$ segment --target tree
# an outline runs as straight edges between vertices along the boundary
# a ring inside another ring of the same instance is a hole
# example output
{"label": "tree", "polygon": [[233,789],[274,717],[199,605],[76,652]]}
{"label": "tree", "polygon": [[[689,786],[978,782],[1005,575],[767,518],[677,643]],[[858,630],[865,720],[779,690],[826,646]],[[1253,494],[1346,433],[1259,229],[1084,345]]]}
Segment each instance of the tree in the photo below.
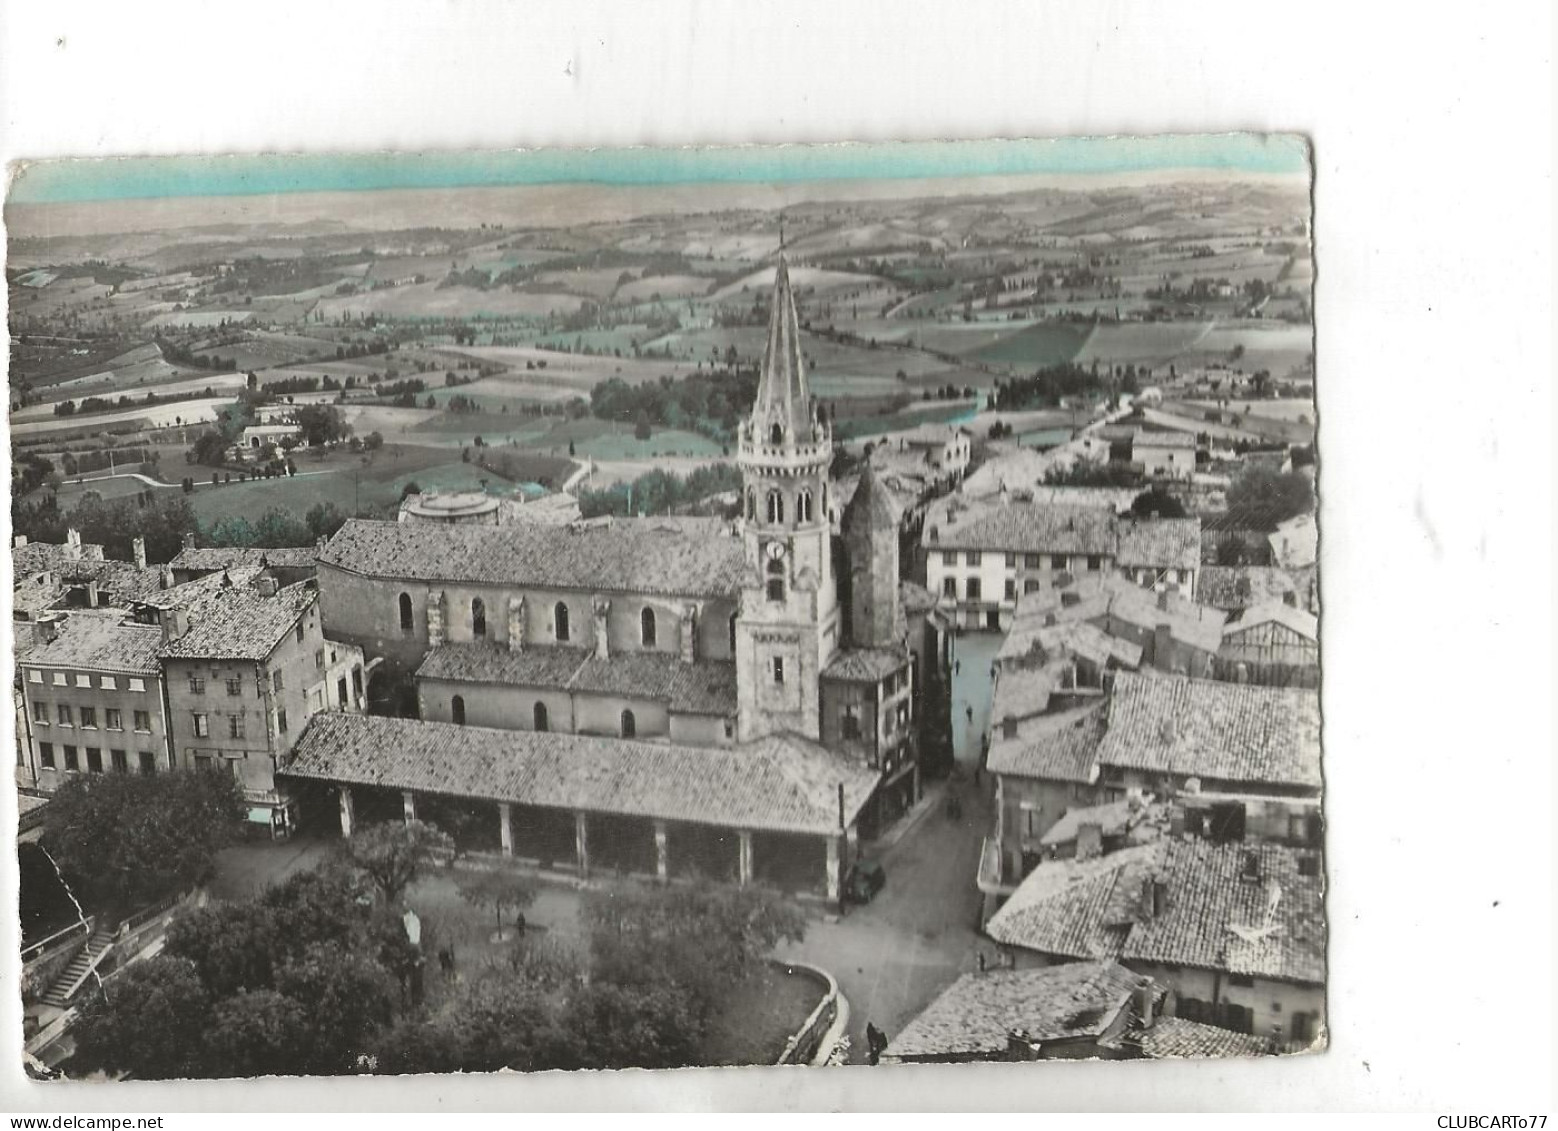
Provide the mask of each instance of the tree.
{"label": "tree", "polygon": [[73,889],[93,905],[119,911],[129,910],[205,881],[212,872],[216,852],[237,836],[247,809],[237,782],[230,775],[187,771],[149,775],[118,774],[71,777],[55,792],[45,812],[42,844],[58,864]]}
{"label": "tree", "polygon": [[376,451],[382,448],[384,443],[384,438],[382,434],[376,430],[369,433],[364,439],[364,448],[369,452]]}
{"label": "tree", "polygon": [[208,1057],[218,1075],[249,1078],[270,1075],[300,1075],[310,1070],[309,1056],[312,1034],[308,1011],[300,1002],[271,988],[241,992],[217,1003],[212,1013],[206,1042]]}
{"label": "tree", "polygon": [[345,438],[351,431],[338,408],[327,404],[309,404],[299,408],[296,414],[301,436],[308,446],[317,447]]}
{"label": "tree", "polygon": [[338,509],[333,502],[326,501],[314,504],[305,515],[305,524],[312,540],[332,537],[345,523],[348,517]]}
{"label": "tree", "polygon": [[334,943],[312,945],[296,960],[283,967],[277,974],[277,991],[308,1006],[307,1033],[300,1049],[305,1070],[316,1074],[339,1074],[349,1070],[358,1054],[365,1051],[372,1033],[392,1020],[398,995],[391,977],[366,949]]}
{"label": "tree", "polygon": [[162,955],[130,966],[113,984],[112,993],[99,993],[90,998],[71,1026],[77,1063],[89,1071],[99,1070],[112,1074],[128,1074],[141,1079],[173,1079],[203,1074],[204,1034],[210,999],[189,961]]}
{"label": "tree", "polygon": [[365,875],[379,891],[386,906],[397,905],[406,889],[417,877],[436,851],[450,851],[454,847],[451,838],[433,825],[414,820],[406,822],[388,822],[372,825],[343,842],[344,858],[348,865]]}
{"label": "tree", "polygon": [[1307,475],[1299,472],[1282,473],[1264,467],[1254,466],[1247,469],[1230,486],[1227,493],[1228,527],[1252,529],[1267,532],[1274,531],[1279,523],[1312,510],[1314,505],[1313,486]]}
{"label": "tree", "polygon": [[461,881],[457,888],[462,899],[476,907],[490,909],[495,915],[497,929],[491,941],[504,942],[509,936],[504,934],[503,921],[505,913],[511,914],[511,922],[516,922],[515,917],[534,902],[538,891],[535,883],[527,877],[506,871],[480,872]]}
{"label": "tree", "polygon": [[220,431],[208,428],[197,435],[186,457],[188,462],[210,466],[222,464],[227,443]]}
{"label": "tree", "polygon": [[1180,501],[1163,489],[1154,487],[1136,496],[1131,505],[1130,514],[1142,518],[1184,518],[1186,513]]}
{"label": "tree", "polygon": [[647,415],[642,413],[635,424],[634,433],[635,440],[646,441],[650,439],[653,433],[652,425]]}
{"label": "tree", "polygon": [[417,482],[413,480],[408,480],[401,490],[400,497],[402,501],[412,495],[420,495],[422,490]]}

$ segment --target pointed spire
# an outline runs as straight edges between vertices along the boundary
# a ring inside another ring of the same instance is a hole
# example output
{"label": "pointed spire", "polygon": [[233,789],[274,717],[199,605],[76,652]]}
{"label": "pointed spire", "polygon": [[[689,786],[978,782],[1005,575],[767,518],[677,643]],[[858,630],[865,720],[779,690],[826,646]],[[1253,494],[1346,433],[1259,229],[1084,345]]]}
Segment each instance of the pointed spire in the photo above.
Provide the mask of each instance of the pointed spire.
{"label": "pointed spire", "polygon": [[812,402],[804,370],[798,320],[785,257],[781,252],[776,272],[770,322],[752,419],[762,442],[768,442],[776,425],[782,434],[798,442],[809,442],[814,419]]}

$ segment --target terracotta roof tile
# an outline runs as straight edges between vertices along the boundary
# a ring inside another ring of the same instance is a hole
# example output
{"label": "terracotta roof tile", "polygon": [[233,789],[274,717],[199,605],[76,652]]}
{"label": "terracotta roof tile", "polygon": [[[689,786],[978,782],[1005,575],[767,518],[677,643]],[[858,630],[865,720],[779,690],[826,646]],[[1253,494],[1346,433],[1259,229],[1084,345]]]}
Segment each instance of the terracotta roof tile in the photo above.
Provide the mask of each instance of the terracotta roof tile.
{"label": "terracotta roof tile", "polygon": [[[1061,861],[1039,864],[986,926],[995,941],[1058,956],[1081,959],[1111,956],[1126,962],[1166,963],[1316,985],[1324,984],[1326,939],[1322,877],[1305,873],[1301,862],[1318,854],[1268,843],[1216,845],[1197,838],[1164,839],[1086,861]],[[1149,884],[1156,879],[1167,885],[1162,913],[1152,914]],[[1243,878],[1249,864],[1255,864],[1254,879]]]}
{"label": "terracotta roof tile", "polygon": [[730,596],[739,591],[747,571],[742,542],[730,536],[685,535],[674,529],[656,529],[652,520],[622,521],[591,528],[520,525],[489,527],[351,520],[336,534],[320,556],[319,562],[371,577],[536,587],[576,591],[699,596]]}
{"label": "terracotta roof tile", "polygon": [[1108,766],[1242,783],[1300,787],[1317,790],[1321,787],[1319,702],[1317,692],[1302,689],[1246,685],[1160,674],[1117,673],[1110,697],[1106,733],[1097,751],[1098,762]]}
{"label": "terracotta roof tile", "polygon": [[79,611],[64,617],[54,641],[39,644],[30,650],[22,662],[35,667],[79,668],[103,671],[123,671],[154,675],[159,672],[158,651],[162,643],[162,633],[159,627],[123,622],[123,612],[109,614]]}
{"label": "terracotta roof tile", "polygon": [[909,662],[908,652],[884,648],[851,648],[840,650],[822,673],[823,678],[842,682],[877,683],[907,666]]}
{"label": "terracotta roof tile", "polygon": [[1169,568],[1193,570],[1199,568],[1201,557],[1201,523],[1199,518],[1163,518],[1147,520],[1120,520],[1117,562],[1122,568]]}
{"label": "terracotta roof tile", "polygon": [[735,748],[696,747],[545,732],[497,730],[404,719],[322,712],[311,719],[281,773],[294,777],[392,788],[569,810],[634,815],[736,828],[828,835],[839,831],[839,785],[844,787],[844,819],[853,822],[874,791],[878,775],[799,736],[783,733]]}
{"label": "terracotta roof tile", "polygon": [[1102,1036],[1116,1021],[1137,987],[1151,982],[1111,961],[1096,963],[1072,963],[1040,969],[990,971],[964,974],[893,1038],[885,1052],[886,1059],[911,1060],[986,1057],[1006,1051],[1009,1033],[1021,1029],[1031,1041],[1040,1042]]}
{"label": "terracotta roof tile", "polygon": [[265,659],[317,599],[317,591],[307,584],[300,583],[281,589],[275,596],[267,597],[244,585],[219,588],[188,606],[189,628],[183,635],[164,644],[159,654],[166,659]]}
{"label": "terracotta roof tile", "polygon": [[273,548],[197,547],[181,549],[168,565],[175,570],[212,571],[243,565],[267,565],[278,568],[307,568],[315,565],[318,555],[317,546]]}
{"label": "terracotta roof tile", "polygon": [[1005,739],[996,734],[992,741],[987,760],[988,767],[992,773],[1087,784],[1096,781],[1098,772],[1098,748],[1103,736],[1107,706],[1101,702],[1039,718],[1024,725],[1015,738]]}
{"label": "terracotta roof tile", "polygon": [[1157,1059],[1242,1057],[1272,1055],[1278,1050],[1270,1039],[1173,1017],[1159,1017],[1152,1026],[1135,1035],[1133,1042],[1146,1058]]}

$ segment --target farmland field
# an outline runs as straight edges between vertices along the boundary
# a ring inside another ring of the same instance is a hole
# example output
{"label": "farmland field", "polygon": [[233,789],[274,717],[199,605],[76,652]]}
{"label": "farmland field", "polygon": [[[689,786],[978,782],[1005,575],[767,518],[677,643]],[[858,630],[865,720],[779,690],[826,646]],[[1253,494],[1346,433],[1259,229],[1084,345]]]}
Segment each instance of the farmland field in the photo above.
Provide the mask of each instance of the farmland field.
{"label": "farmland field", "polygon": [[1078,363],[1085,364],[1095,360],[1101,363],[1163,365],[1193,349],[1213,332],[1214,322],[1163,322],[1159,323],[1134,323],[1100,324],[1098,330],[1078,352],[1076,359]]}
{"label": "farmland field", "polygon": [[[155,386],[136,387],[131,399],[139,400],[149,393],[154,393],[160,397],[199,393],[208,388],[215,392],[230,389],[235,391],[245,385],[245,377],[240,372],[195,377]],[[12,420],[18,422],[53,418],[53,407],[57,400],[28,406],[13,413]],[[77,382],[72,382],[71,395],[59,399],[75,401],[93,395],[106,397],[116,394],[127,386],[120,384],[104,391],[87,388],[76,388]],[[97,414],[78,418],[84,420],[98,419]],[[66,417],[59,419],[71,420],[77,417]]]}
{"label": "farmland field", "polygon": [[219,407],[233,403],[231,398],[212,398],[177,402],[85,417],[62,417],[13,424],[11,430],[14,436],[27,436],[69,431],[75,429],[91,429],[104,430],[116,424],[138,423],[148,427],[162,427],[181,423],[186,425],[214,421]]}
{"label": "farmland field", "polygon": [[518,292],[503,290],[484,291],[466,287],[439,287],[437,283],[430,282],[381,289],[362,294],[321,299],[316,308],[327,319],[361,318],[371,314],[387,317],[422,319],[486,317],[505,315],[538,316],[573,313],[585,304],[586,299],[570,294]]}
{"label": "farmland field", "polygon": [[1032,369],[1072,361],[1089,343],[1094,329],[1092,325],[1070,322],[1043,322],[1036,323],[972,352],[971,356],[990,363],[1007,365],[1023,369]]}
{"label": "farmland field", "polygon": [[241,310],[191,311],[187,310],[160,315],[150,320],[147,325],[151,327],[215,327],[224,324],[235,324],[247,322],[253,317],[252,311]]}

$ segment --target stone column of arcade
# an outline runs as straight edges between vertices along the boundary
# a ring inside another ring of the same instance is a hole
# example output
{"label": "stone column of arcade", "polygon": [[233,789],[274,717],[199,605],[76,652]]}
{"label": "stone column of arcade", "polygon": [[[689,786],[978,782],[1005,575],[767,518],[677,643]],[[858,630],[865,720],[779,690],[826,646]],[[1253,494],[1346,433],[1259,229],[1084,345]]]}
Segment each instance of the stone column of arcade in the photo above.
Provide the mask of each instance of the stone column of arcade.
{"label": "stone column of arcade", "polygon": [[353,832],[354,816],[354,807],[352,794],[349,787],[341,786],[339,790],[340,818],[343,838],[350,838]]}
{"label": "stone column of arcade", "polygon": [[740,886],[746,887],[753,882],[755,868],[754,862],[753,834],[749,831],[743,830],[739,832],[739,858],[738,879]]}
{"label": "stone column of arcade", "polygon": [[589,873],[588,829],[587,815],[583,812],[575,812],[575,837],[576,859],[579,875],[586,878]]}
{"label": "stone column of arcade", "polygon": [[826,861],[827,877],[827,898],[830,902],[839,903],[842,894],[841,879],[840,841],[838,836],[829,835],[826,840],[827,857]]}
{"label": "stone column of arcade", "polygon": [[406,789],[403,793],[403,799],[404,819],[408,824],[416,820],[416,811],[415,796],[413,792]]}
{"label": "stone column of arcade", "polygon": [[499,803],[500,829],[500,837],[501,851],[504,856],[513,856],[513,848],[512,804],[508,803]]}
{"label": "stone column of arcade", "polygon": [[659,882],[664,883],[669,880],[669,856],[668,827],[664,821],[655,821],[653,825],[656,859],[656,875]]}

